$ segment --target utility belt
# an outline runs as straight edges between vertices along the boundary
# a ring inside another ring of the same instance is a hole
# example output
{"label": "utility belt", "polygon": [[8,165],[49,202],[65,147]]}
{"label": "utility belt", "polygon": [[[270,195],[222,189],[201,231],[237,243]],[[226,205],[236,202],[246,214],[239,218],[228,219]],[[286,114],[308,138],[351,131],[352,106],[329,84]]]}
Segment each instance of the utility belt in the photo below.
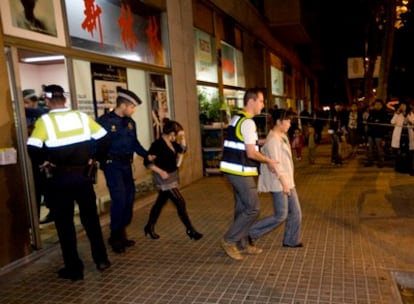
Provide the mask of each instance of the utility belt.
{"label": "utility belt", "polygon": [[84,173],[87,167],[87,165],[82,165],[84,166],[56,166],[54,169],[55,172],[58,173],[71,173],[75,174],[80,173]]}
{"label": "utility belt", "polygon": [[82,175],[86,177],[92,181],[94,183],[96,183],[97,173],[97,166],[96,162],[91,162],[93,163],[85,165],[69,166],[48,166],[43,169],[45,174],[45,177],[48,179],[52,178],[56,175],[65,174],[73,174]]}
{"label": "utility belt", "polygon": [[114,161],[116,161],[132,163],[133,159],[133,155],[131,154],[126,154],[122,155],[108,155],[107,159],[107,163]]}

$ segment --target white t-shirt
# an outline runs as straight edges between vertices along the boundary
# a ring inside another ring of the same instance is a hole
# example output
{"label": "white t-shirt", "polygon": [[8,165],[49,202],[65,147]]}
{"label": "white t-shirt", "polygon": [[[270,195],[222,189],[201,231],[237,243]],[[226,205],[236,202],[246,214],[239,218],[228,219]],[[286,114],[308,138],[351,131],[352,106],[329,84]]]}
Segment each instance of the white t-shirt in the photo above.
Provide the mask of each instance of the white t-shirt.
{"label": "white t-shirt", "polygon": [[246,120],[242,122],[240,129],[241,133],[243,137],[245,145],[246,144],[256,144],[258,139],[258,135],[256,131],[256,125],[253,119],[246,119]]}

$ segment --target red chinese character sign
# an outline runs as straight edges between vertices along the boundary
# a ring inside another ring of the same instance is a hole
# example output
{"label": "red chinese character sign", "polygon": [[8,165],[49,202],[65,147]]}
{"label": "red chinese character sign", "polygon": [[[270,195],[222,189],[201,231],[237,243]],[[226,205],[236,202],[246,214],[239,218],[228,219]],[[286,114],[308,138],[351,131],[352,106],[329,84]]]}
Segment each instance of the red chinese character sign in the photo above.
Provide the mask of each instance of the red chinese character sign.
{"label": "red chinese character sign", "polygon": [[85,18],[81,25],[83,30],[85,30],[90,33],[92,37],[94,37],[94,32],[98,30],[101,46],[103,46],[103,32],[102,28],[101,19],[100,17],[102,13],[102,9],[99,5],[95,4],[95,0],[84,0],[85,9],[84,10],[84,14]]}
{"label": "red chinese character sign", "polygon": [[119,19],[118,18],[118,23],[121,30],[121,38],[123,42],[126,49],[130,49],[132,51],[134,50],[135,46],[138,42],[138,40],[134,32],[133,31],[133,27],[134,17],[128,4],[121,4],[121,15]]}
{"label": "red chinese character sign", "polygon": [[79,1],[65,0],[66,8],[66,13],[68,17],[69,30],[72,46],[88,50],[94,52],[102,53],[130,60],[163,66],[166,65],[166,51],[163,46],[162,39],[163,34],[167,29],[161,26],[161,20],[163,13],[160,9],[153,8],[146,5],[140,1],[134,0],[124,0],[120,1],[104,0],[85,0]]}

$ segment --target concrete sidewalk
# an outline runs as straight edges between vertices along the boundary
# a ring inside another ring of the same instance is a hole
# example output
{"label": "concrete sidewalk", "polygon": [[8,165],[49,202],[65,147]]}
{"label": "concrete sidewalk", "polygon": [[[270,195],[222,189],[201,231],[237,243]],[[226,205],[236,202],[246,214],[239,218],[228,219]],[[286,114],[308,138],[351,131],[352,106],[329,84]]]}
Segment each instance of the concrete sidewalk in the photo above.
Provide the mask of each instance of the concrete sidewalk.
{"label": "concrete sidewalk", "polygon": [[[220,247],[220,240],[233,218],[233,201],[232,192],[223,176],[212,176],[204,178],[181,190],[187,202],[188,211],[195,228],[205,235],[200,241],[189,240],[172,204],[165,208],[155,229],[162,237],[156,240],[144,237],[143,228],[146,222],[150,206],[139,201],[129,233],[131,237],[137,241],[137,245],[121,255],[109,254],[113,266],[102,274],[96,271],[90,256],[89,246],[83,234],[79,239],[79,248],[86,267],[84,280],[75,282],[58,279],[54,272],[61,267],[62,260],[58,247],[36,261],[0,277],[0,303],[101,303],[111,304],[120,303],[305,303],[336,303],[380,304],[402,303],[394,277],[396,273],[414,272],[414,202],[414,177],[396,172],[391,168],[364,167],[361,163],[363,155],[345,161],[342,167],[330,166],[329,144],[318,146],[316,165],[308,165],[305,159],[296,163],[297,188],[303,211],[303,242],[305,247],[296,249],[282,247],[283,226],[256,242],[265,251],[260,255],[247,257],[242,261],[234,261],[227,257]],[[272,210],[270,195],[261,193],[261,216],[270,214]],[[109,234],[107,222],[104,226],[105,240]]]}

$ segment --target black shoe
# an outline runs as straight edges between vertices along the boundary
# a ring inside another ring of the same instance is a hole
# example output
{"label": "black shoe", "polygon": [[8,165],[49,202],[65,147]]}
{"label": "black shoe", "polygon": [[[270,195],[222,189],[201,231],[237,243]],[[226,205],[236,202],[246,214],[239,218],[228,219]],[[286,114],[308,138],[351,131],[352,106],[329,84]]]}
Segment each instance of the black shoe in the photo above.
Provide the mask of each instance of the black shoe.
{"label": "black shoe", "polygon": [[105,260],[105,261],[97,263],[96,266],[96,267],[99,271],[103,271],[107,269],[111,266],[111,262],[109,260]]}
{"label": "black shoe", "polygon": [[112,251],[115,253],[124,253],[125,251],[125,246],[123,240],[115,237],[111,236],[108,240],[109,245],[112,247]]}
{"label": "black shoe", "polygon": [[52,218],[50,211],[43,219],[39,221],[39,224],[46,224],[54,221],[53,216]]}
{"label": "black shoe", "polygon": [[296,248],[304,247],[303,246],[303,244],[301,243],[299,243],[295,245],[290,245],[283,243],[283,247]]}
{"label": "black shoe", "polygon": [[202,238],[203,236],[204,235],[198,232],[193,229],[188,229],[186,232],[190,239],[198,240]]}
{"label": "black shoe", "polygon": [[146,237],[148,233],[149,235],[152,239],[158,239],[161,237],[154,231],[153,227],[146,225],[144,228],[144,232]]}
{"label": "black shoe", "polygon": [[126,239],[123,240],[123,245],[126,247],[131,247],[135,245],[136,243],[134,240]]}
{"label": "black shoe", "polygon": [[255,246],[255,240],[253,239],[249,236],[248,237],[248,242],[250,246]]}
{"label": "black shoe", "polygon": [[84,279],[83,271],[79,270],[80,271],[72,271],[67,268],[63,268],[58,271],[58,277],[64,279],[69,279],[73,281],[82,280]]}

